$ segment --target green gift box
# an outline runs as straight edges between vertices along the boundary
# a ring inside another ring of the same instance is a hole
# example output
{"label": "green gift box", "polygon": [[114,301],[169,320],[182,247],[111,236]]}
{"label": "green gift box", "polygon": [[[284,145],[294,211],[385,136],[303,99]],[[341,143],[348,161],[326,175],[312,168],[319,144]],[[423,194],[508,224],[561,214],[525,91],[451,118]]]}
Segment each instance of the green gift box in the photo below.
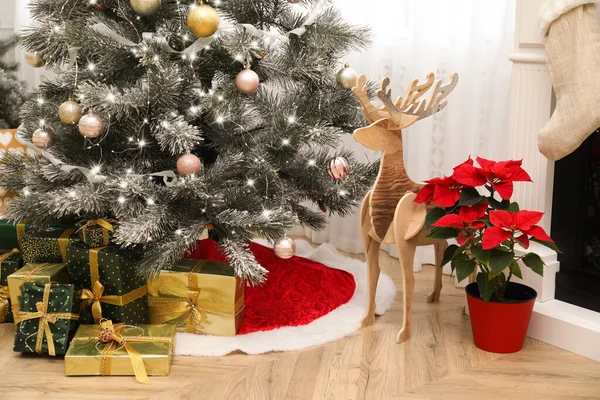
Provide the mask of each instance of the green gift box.
{"label": "green gift box", "polygon": [[114,225],[113,227],[114,220],[100,219],[88,221],[79,228],[77,232],[78,238],[91,248],[106,246],[110,244],[114,230]]}
{"label": "green gift box", "polygon": [[21,240],[26,231],[30,228],[30,224],[25,222],[17,223],[16,224],[8,221],[9,220],[0,219],[0,249],[5,249],[3,250],[9,251],[14,248],[18,248],[21,249]]}
{"label": "green gift box", "polygon": [[58,284],[52,283],[40,284],[26,281],[23,285],[20,301],[20,311],[15,315],[16,329],[14,345],[14,351],[23,352],[45,354],[53,356],[66,354],[68,346],[76,331],[78,324],[78,301],[76,297],[74,285],[70,284]]}
{"label": "green gift box", "polygon": [[105,318],[117,322],[124,322],[128,324],[148,324],[147,292],[146,281],[138,278],[135,273],[134,264],[142,258],[142,252],[135,250],[128,250],[115,246],[110,246],[91,248],[80,242],[67,245],[67,265],[71,280],[81,292],[81,323],[99,323],[100,319]]}
{"label": "green gift box", "polygon": [[44,231],[33,233],[26,233],[22,238],[22,250],[24,263],[62,263],[66,262],[66,249],[68,244],[78,241],[75,234],[77,228],[50,228]]}
{"label": "green gift box", "polygon": [[17,248],[0,255],[0,323],[5,322],[14,322],[11,308],[10,293],[8,286],[8,276],[12,274],[22,267],[22,258]]}

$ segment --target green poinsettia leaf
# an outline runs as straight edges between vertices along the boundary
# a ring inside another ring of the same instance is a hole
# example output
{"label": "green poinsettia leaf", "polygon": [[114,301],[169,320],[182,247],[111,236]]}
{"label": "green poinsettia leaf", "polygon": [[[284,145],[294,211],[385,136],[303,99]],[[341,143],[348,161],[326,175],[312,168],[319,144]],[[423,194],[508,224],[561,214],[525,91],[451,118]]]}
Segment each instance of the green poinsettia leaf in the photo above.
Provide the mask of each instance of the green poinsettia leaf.
{"label": "green poinsettia leaf", "polygon": [[481,196],[475,188],[467,188],[469,187],[461,189],[459,204],[461,206],[470,206],[478,204],[483,200],[483,196]]}
{"label": "green poinsettia leaf", "polygon": [[425,224],[426,224],[426,229],[430,230],[432,229],[432,225],[445,215],[446,215],[446,211],[442,208],[438,207],[436,207],[432,209],[427,213]]}
{"label": "green poinsettia leaf", "polygon": [[489,265],[490,255],[490,250],[484,250],[479,246],[471,246],[470,249],[472,255],[480,262],[485,265]]}
{"label": "green poinsettia leaf", "polygon": [[470,260],[468,256],[465,254],[461,254],[451,260],[451,267],[453,271],[464,268],[467,268],[467,266]]}
{"label": "green poinsettia leaf", "polygon": [[459,246],[452,244],[447,247],[444,253],[442,261],[441,266],[445,265],[453,259],[455,255],[455,253],[459,248]]}
{"label": "green poinsettia leaf", "polygon": [[552,242],[542,241],[537,239],[531,236],[530,241],[536,242],[540,244],[553,250],[559,254],[563,254],[563,253],[556,244],[557,243]]}
{"label": "green poinsettia leaf", "polygon": [[522,273],[519,265],[517,261],[513,260],[510,265],[510,267],[509,267],[512,272],[513,275],[520,279],[523,279]]}
{"label": "green poinsettia leaf", "polygon": [[433,228],[428,238],[433,239],[440,239],[438,240],[445,239],[455,238],[459,235],[456,229],[450,227],[446,227],[442,228]]}
{"label": "green poinsettia leaf", "polygon": [[480,293],[481,299],[485,301],[489,301],[494,293],[496,285],[496,277],[489,279],[487,273],[481,272],[477,274],[476,282]]}
{"label": "green poinsettia leaf", "polygon": [[499,274],[509,266],[514,259],[514,252],[507,251],[503,251],[496,248],[490,250],[490,257],[489,266],[496,276]]}
{"label": "green poinsettia leaf", "polygon": [[540,256],[534,253],[529,253],[522,258],[522,259],[525,265],[531,269],[536,273],[541,276],[543,276],[543,272],[545,264],[541,258],[540,257]]}
{"label": "green poinsettia leaf", "polygon": [[459,282],[463,281],[463,280],[468,278],[475,270],[476,266],[476,264],[475,260],[471,259],[470,259],[466,265],[459,268],[458,267],[456,268],[457,278]]}
{"label": "green poinsettia leaf", "polygon": [[520,208],[518,204],[519,203],[513,202],[509,204],[508,209],[509,212],[514,213],[520,211]]}

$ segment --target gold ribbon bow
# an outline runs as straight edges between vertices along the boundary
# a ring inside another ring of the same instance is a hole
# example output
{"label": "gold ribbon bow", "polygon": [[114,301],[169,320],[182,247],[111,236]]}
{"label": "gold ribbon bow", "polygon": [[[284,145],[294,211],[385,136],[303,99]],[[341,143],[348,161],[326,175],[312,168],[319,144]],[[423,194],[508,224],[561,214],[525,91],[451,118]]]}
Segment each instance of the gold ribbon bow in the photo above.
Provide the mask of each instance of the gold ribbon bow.
{"label": "gold ribbon bow", "polygon": [[51,356],[56,356],[53,338],[49,323],[55,324],[58,319],[65,319],[78,320],[79,318],[78,314],[66,313],[49,313],[48,310],[51,283],[46,283],[44,289],[43,298],[42,302],[37,302],[36,305],[37,312],[27,312],[19,311],[15,317],[15,323],[18,324],[24,321],[34,319],[39,319],[39,323],[36,340],[36,346],[35,351],[40,354],[42,354],[42,347],[44,335],[46,338],[48,349],[48,354]]}
{"label": "gold ribbon bow", "polygon": [[98,219],[89,221],[84,225],[77,230],[82,231],[83,237],[83,241],[87,243],[87,229],[93,226],[99,226],[102,228],[103,236],[103,246],[107,246],[109,243],[109,232],[114,232],[114,228],[111,222],[116,222],[115,220]]}
{"label": "gold ribbon bow", "polygon": [[[112,355],[116,350],[124,349],[128,354],[137,381],[146,384],[150,383],[144,363],[141,354],[129,344],[139,342],[154,342],[171,343],[173,339],[170,337],[130,336],[123,336],[122,333],[125,326],[122,322],[114,324],[109,320],[103,318],[100,322],[101,330],[99,334],[99,342],[106,343],[101,352],[100,369],[101,375],[111,375],[111,367]],[[86,341],[90,338],[77,338],[73,339]]]}
{"label": "gold ribbon bow", "polygon": [[102,318],[102,308],[101,303],[109,304],[117,306],[123,306],[147,294],[147,288],[145,285],[131,291],[123,295],[103,295],[104,291],[104,286],[99,280],[99,252],[108,246],[98,247],[99,248],[90,249],[89,254],[90,273],[92,285],[92,289],[83,289],[80,297],[83,301],[80,307],[86,308],[91,306],[93,316],[95,323],[99,323]]}
{"label": "gold ribbon bow", "polygon": [[[208,318],[206,313],[221,314],[221,315],[234,316],[242,310],[244,300],[242,296],[236,304],[226,303],[220,303],[198,300],[200,294],[200,290],[198,282],[198,273],[206,261],[200,261],[188,272],[188,293],[187,297],[150,297],[148,300],[148,305],[153,308],[151,315],[151,323],[156,324],[163,324],[177,319],[187,314],[186,331],[192,333],[200,333],[203,324]],[[240,310],[236,312],[239,307]]]}
{"label": "gold ribbon bow", "polygon": [[[8,314],[9,308],[9,291],[8,286],[4,286],[0,285],[0,323],[4,322]],[[1,264],[12,255],[19,253],[19,249],[14,248],[11,251],[1,255],[0,258],[0,281],[2,272]]]}
{"label": "gold ribbon bow", "polygon": [[58,240],[58,243],[63,263],[66,263],[67,258],[66,255],[67,247],[69,243],[69,239],[73,234],[75,232],[75,228],[70,228],[66,230],[65,230]]}

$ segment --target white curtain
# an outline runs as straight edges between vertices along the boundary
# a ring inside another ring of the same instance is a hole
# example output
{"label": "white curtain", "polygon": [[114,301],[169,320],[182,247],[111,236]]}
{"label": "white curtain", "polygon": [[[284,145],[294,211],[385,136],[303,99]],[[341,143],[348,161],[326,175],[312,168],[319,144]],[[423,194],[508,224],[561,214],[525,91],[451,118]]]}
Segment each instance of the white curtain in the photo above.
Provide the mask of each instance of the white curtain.
{"label": "white curtain", "polygon": [[[428,71],[447,81],[452,72],[457,72],[460,78],[458,86],[450,96],[445,110],[413,125],[404,131],[405,161],[412,180],[419,181],[452,173],[452,167],[465,160],[470,155],[505,160],[507,153],[509,88],[511,67],[508,57],[513,45],[515,0],[336,0],[336,5],[352,23],[369,25],[374,33],[371,49],[360,54],[352,54],[346,59],[357,72],[366,74],[369,79],[378,80],[389,75],[394,97],[402,94],[411,80],[415,78],[424,79]],[[317,232],[299,228],[292,234],[306,235],[316,242],[330,242],[339,249],[356,253],[363,253],[358,213],[348,218],[331,217],[326,231]],[[354,150],[360,160],[375,160],[379,155],[364,148],[349,136],[344,138],[344,147]],[[433,259],[432,251],[417,253],[416,270],[423,262],[430,263]],[[397,255],[394,246],[385,246],[391,255]]]}

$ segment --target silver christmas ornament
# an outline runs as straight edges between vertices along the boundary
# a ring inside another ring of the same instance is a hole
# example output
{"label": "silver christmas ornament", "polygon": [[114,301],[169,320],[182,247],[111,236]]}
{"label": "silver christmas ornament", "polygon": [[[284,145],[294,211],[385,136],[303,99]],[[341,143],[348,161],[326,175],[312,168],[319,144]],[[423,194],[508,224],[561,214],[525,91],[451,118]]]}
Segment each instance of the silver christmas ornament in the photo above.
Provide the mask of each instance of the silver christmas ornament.
{"label": "silver christmas ornament", "polygon": [[339,71],[336,76],[336,80],[339,86],[345,89],[351,89],[357,85],[358,75],[356,71],[349,66],[349,64],[345,64],[344,68]]}
{"label": "silver christmas ornament", "polygon": [[235,80],[236,86],[242,93],[249,94],[253,93],[259,86],[260,81],[258,75],[253,71],[249,68],[247,68],[238,73]]}
{"label": "silver christmas ornament", "polygon": [[102,134],[104,127],[104,123],[102,119],[99,115],[92,112],[90,112],[85,115],[79,120],[78,128],[81,135],[87,138],[96,138]]}
{"label": "silver christmas ornament", "polygon": [[35,131],[32,136],[32,143],[37,147],[42,150],[46,150],[53,146],[55,141],[55,133],[51,128],[45,127],[44,128],[40,128]]}
{"label": "silver christmas ornament", "polygon": [[36,53],[30,52],[26,52],[24,57],[27,64],[34,68],[39,68],[45,65],[45,61],[38,55]]}
{"label": "silver christmas ornament", "polygon": [[60,118],[63,123],[69,124],[73,124],[78,123],[82,116],[82,107],[76,102],[69,98],[67,101],[62,103],[59,108],[58,113]]}
{"label": "silver christmas ornament", "polygon": [[331,178],[335,180],[339,180],[345,178],[349,174],[350,170],[350,165],[345,158],[340,156],[333,157],[328,163],[328,172]]}
{"label": "silver christmas ornament", "polygon": [[288,259],[295,255],[296,249],[296,244],[294,240],[286,236],[284,236],[276,241],[274,244],[274,251],[277,256],[282,259]]}
{"label": "silver christmas ornament", "polygon": [[201,171],[202,167],[202,163],[200,159],[196,156],[192,154],[183,154],[177,161],[177,172],[182,176],[197,175]]}
{"label": "silver christmas ornament", "polygon": [[130,4],[132,8],[135,13],[141,16],[149,16],[155,13],[159,8],[161,4],[161,0],[130,0]]}

